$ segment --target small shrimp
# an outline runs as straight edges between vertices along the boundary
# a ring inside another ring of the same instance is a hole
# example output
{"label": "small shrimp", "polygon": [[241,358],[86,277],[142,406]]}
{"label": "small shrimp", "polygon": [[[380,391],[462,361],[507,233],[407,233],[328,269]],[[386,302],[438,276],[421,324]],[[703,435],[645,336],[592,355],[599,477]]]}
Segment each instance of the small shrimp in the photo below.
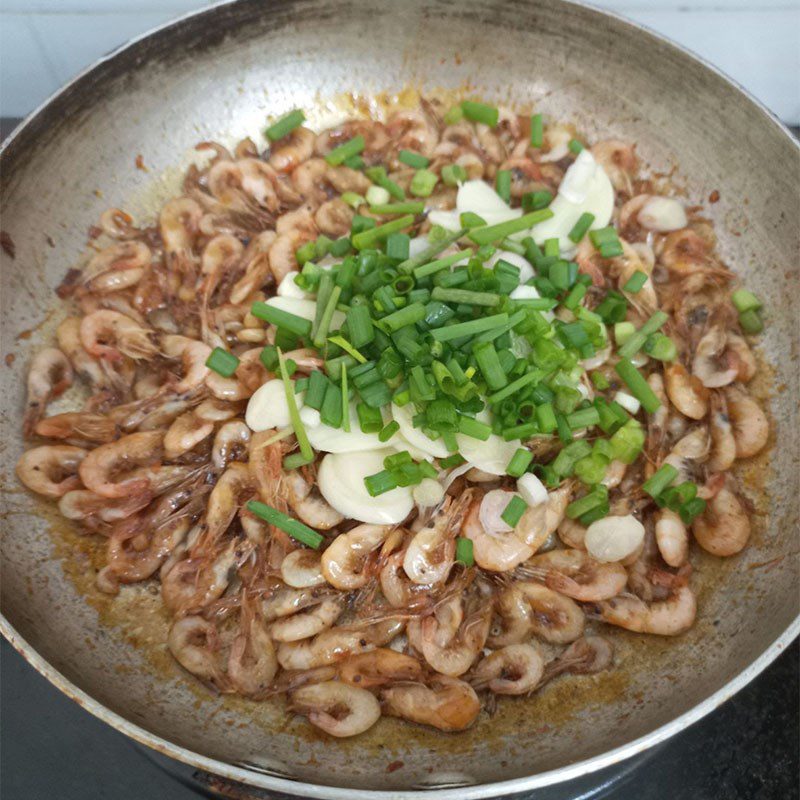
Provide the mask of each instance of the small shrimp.
{"label": "small shrimp", "polygon": [[89,314],[82,319],[80,329],[81,344],[88,353],[96,358],[119,362],[124,355],[136,360],[151,358],[159,351],[151,338],[153,331],[140,325],[134,320],[122,313],[107,309],[100,309]]}
{"label": "small shrimp", "polygon": [[404,549],[389,555],[380,571],[379,579],[382,593],[391,606],[395,608],[412,609],[428,603],[431,586],[417,584],[409,580],[403,568],[405,553]]}
{"label": "small shrimp", "polygon": [[305,161],[294,169],[291,176],[294,187],[306,202],[311,203],[315,208],[329,198],[328,187],[328,176],[329,166],[322,158],[312,158]]}
{"label": "small shrimp", "polygon": [[334,189],[341,194],[347,192],[351,192],[364,196],[372,184],[366,176],[361,172],[345,166],[329,167],[326,173],[327,180]]}
{"label": "small shrimp", "polygon": [[326,130],[317,136],[315,144],[315,152],[321,156],[327,155],[334,147],[359,135],[364,136],[365,146],[362,155],[368,163],[372,163],[381,156],[390,143],[390,137],[386,126],[381,122],[373,120],[352,120],[343,123],[337,127]]}
{"label": "small shrimp", "polygon": [[370,651],[389,643],[404,629],[404,623],[394,618],[366,625],[360,625],[346,628],[341,626],[322,632],[312,639],[296,642],[282,642],[278,649],[278,661],[283,669],[309,669],[335,663],[356,654]]}
{"label": "small shrimp", "polygon": [[419,683],[401,684],[383,689],[381,693],[381,706],[384,713],[421,724],[428,725],[443,731],[456,731],[465,730],[475,721],[480,711],[480,702],[473,688],[465,681],[444,676],[436,676],[430,682],[430,687]]}
{"label": "small shrimp", "polygon": [[310,723],[331,735],[339,738],[354,736],[364,732],[374,725],[381,716],[381,708],[376,698],[366,690],[336,681],[327,681],[301,687],[290,694],[290,708],[296,712],[307,715]]}
{"label": "small shrimp", "polygon": [[366,584],[369,578],[367,567],[369,556],[381,546],[391,531],[391,526],[385,525],[362,524],[344,534],[340,534],[324,552],[321,561],[322,572],[328,583],[340,590],[349,591],[360,588]]}
{"label": "small shrimp", "polygon": [[233,462],[225,470],[215,485],[209,497],[206,515],[206,529],[201,537],[204,544],[214,544],[220,539],[231,524],[241,504],[241,498],[245,495],[251,495],[255,490],[255,482],[247,465],[237,462]]}
{"label": "small shrimp", "polygon": [[241,607],[240,629],[231,646],[227,664],[227,676],[234,689],[245,696],[258,696],[267,690],[278,669],[276,654],[269,632],[258,612],[255,604],[243,595]]}
{"label": "small shrimp", "polygon": [[711,445],[711,440],[708,430],[704,427],[695,427],[682,437],[674,446],[664,461],[678,470],[677,483],[693,479],[696,469],[695,465],[702,463],[707,459]]}
{"label": "small shrimp", "polygon": [[623,590],[627,581],[627,572],[623,566],[615,562],[606,563],[597,561],[583,551],[570,549],[552,551],[534,556],[523,568],[524,572],[543,579],[549,588],[581,602],[593,602],[613,597]]}
{"label": "small shrimp", "polygon": [[197,418],[193,411],[188,411],[175,419],[165,434],[163,442],[165,458],[172,461],[190,451],[213,433],[214,427],[213,422],[204,422]]}
{"label": "small shrimp", "polygon": [[321,557],[316,551],[305,549],[298,549],[286,555],[280,565],[281,579],[289,586],[296,588],[308,588],[322,585],[326,583],[321,566]]}
{"label": "small shrimp", "polygon": [[84,271],[83,282],[83,290],[93,293],[102,294],[126,289],[136,285],[144,274],[144,270],[150,263],[152,255],[149,247],[142,241],[127,241],[113,244],[97,253],[89,262]]}
{"label": "small shrimp", "polygon": [[130,477],[120,480],[118,472],[122,469],[157,464],[162,457],[163,431],[145,431],[127,435],[116,441],[99,446],[86,455],[79,466],[79,475],[85,486],[92,491],[104,497],[115,498],[123,497],[145,491],[151,482],[145,477]]}
{"label": "small shrimp", "polygon": [[278,236],[275,231],[267,230],[259,233],[251,238],[241,258],[242,277],[238,279],[231,289],[230,294],[230,302],[237,305],[242,303],[251,295],[262,288],[271,278],[268,252]]}
{"label": "small shrimp", "polygon": [[151,577],[160,567],[169,554],[185,539],[190,527],[190,520],[183,517],[176,517],[146,533],[141,530],[143,522],[148,522],[146,515],[144,520],[134,517],[129,517],[112,531],[108,544],[107,568],[112,572],[116,582],[135,583]]}
{"label": "small shrimp", "polygon": [[68,492],[81,487],[81,479],[78,474],[81,464],[90,452],[82,448],[68,445],[45,445],[25,451],[16,463],[16,473],[22,483],[30,490],[47,497],[60,498]]}
{"label": "small shrimp", "polygon": [[612,643],[603,637],[589,635],[577,640],[554,659],[546,664],[541,682],[542,684],[564,673],[569,673],[579,675],[593,674],[609,668],[613,661],[614,651]]}
{"label": "small shrimp", "polygon": [[298,266],[295,253],[300,246],[311,237],[297,229],[284,234],[279,234],[269,249],[269,262],[270,270],[275,281],[279,284],[290,272],[298,270]]}
{"label": "small shrimp", "polygon": [[399,682],[420,681],[423,674],[422,667],[418,660],[408,655],[386,648],[378,648],[369,652],[351,656],[339,666],[339,678],[345,683],[367,689],[372,689]]}
{"label": "small shrimp", "polygon": [[81,320],[76,317],[67,317],[57,328],[56,335],[58,346],[61,351],[69,360],[76,373],[84,380],[98,388],[103,387],[106,382],[107,376],[101,365],[84,349],[80,339],[80,330]]}
{"label": "small shrimp", "polygon": [[581,525],[577,520],[573,520],[565,517],[562,521],[557,530],[559,538],[567,548],[582,550],[586,550],[585,541],[584,541],[587,529],[586,526]]}
{"label": "small shrimp", "polygon": [[457,677],[467,672],[480,653],[487,639],[490,627],[492,612],[492,603],[483,603],[462,618],[462,602],[459,596],[437,607],[434,614],[423,619],[413,618],[408,624],[408,637],[411,644],[421,652],[426,661],[436,672],[453,677]]}
{"label": "small shrimp", "polygon": [[78,489],[69,491],[61,497],[58,504],[59,512],[63,516],[68,519],[83,521],[90,521],[97,519],[107,523],[111,523],[129,517],[147,506],[152,501],[152,493],[148,492],[123,498],[116,499],[106,498],[84,489]]}
{"label": "small shrimp", "polygon": [[554,643],[564,643],[573,641],[583,634],[585,619],[581,608],[571,599],[540,584],[528,582],[517,582],[502,594],[497,606],[503,629],[501,633],[493,635],[490,641],[490,646],[501,646],[522,641],[532,633],[543,640]]}
{"label": "small shrimp", "polygon": [[664,371],[665,390],[670,401],[681,414],[695,420],[703,419],[708,411],[708,391],[699,378],[691,375],[682,364],[675,362],[668,365]]}
{"label": "small shrimp", "polygon": [[751,532],[751,523],[741,501],[734,492],[723,486],[716,495],[708,499],[705,511],[692,522],[692,533],[702,548],[716,556],[727,557],[737,554],[747,545]]}
{"label": "small shrimp", "polygon": [[744,337],[729,331],[727,335],[727,358],[737,367],[737,381],[745,383],[751,380],[755,374],[757,369],[757,363],[752,351]]}
{"label": "small shrimp", "polygon": [[105,234],[111,238],[119,240],[127,240],[136,238],[142,236],[143,232],[133,224],[133,219],[131,215],[121,209],[115,208],[109,208],[100,215],[99,224]]}
{"label": "small shrimp", "polygon": [[196,201],[188,197],[179,197],[167,202],[161,210],[159,218],[159,228],[167,259],[167,266],[188,285],[195,277],[195,259],[193,248],[203,214],[203,209]]}
{"label": "small shrimp", "polygon": [[718,274],[726,276],[730,274],[724,269],[713,265],[710,243],[690,227],[668,233],[661,244],[659,255],[659,260],[669,271],[678,275],[709,274]]}
{"label": "small shrimp", "polygon": [[[329,505],[322,496],[315,481],[307,481],[299,471],[295,470],[284,474],[284,484],[289,505],[295,513],[304,523],[318,530],[329,530],[340,524],[344,520],[343,516]],[[354,540],[348,540],[349,544],[341,543],[341,547],[352,546]],[[337,552],[337,557],[344,555],[344,550]],[[341,540],[341,535],[336,541]],[[354,533],[350,531],[347,535]]]}
{"label": "small shrimp", "polygon": [[307,128],[302,126],[293,130],[286,136],[273,143],[270,148],[269,163],[278,172],[290,173],[298,166],[312,157],[317,134]]}
{"label": "small shrimp", "polygon": [[533,644],[513,644],[496,651],[482,659],[474,669],[470,682],[474,689],[488,688],[494,694],[519,695],[531,692],[539,685],[544,673],[544,660],[539,648]]}
{"label": "small shrimp", "polygon": [[219,637],[215,626],[199,616],[188,616],[174,622],[170,629],[167,642],[170,652],[182,667],[192,674],[222,689],[226,686],[226,679],[219,663]]}
{"label": "small shrimp", "polygon": [[689,541],[688,532],[684,523],[678,514],[666,508],[657,510],[655,517],[655,536],[659,552],[666,563],[673,567],[679,567],[686,563],[688,558],[688,547]]}
{"label": "small shrimp", "polygon": [[713,327],[701,338],[696,348],[694,359],[692,363],[692,374],[699,379],[705,388],[718,388],[729,385],[737,378],[739,370],[738,362],[732,365],[727,357],[727,342],[728,338],[726,332],[719,327]]}
{"label": "small shrimp", "polygon": [[616,190],[629,195],[633,195],[633,178],[638,168],[638,161],[635,151],[635,145],[630,145],[618,140],[605,140],[596,144],[591,148],[591,152],[595,159],[604,169]]}
{"label": "small shrimp", "polygon": [[73,371],[72,366],[66,355],[58,348],[45,348],[37,353],[32,360],[27,377],[27,396],[23,426],[23,432],[26,437],[30,436],[51,400],[61,394],[73,384]]}
{"label": "small shrimp", "polygon": [[94,443],[108,443],[119,437],[120,429],[116,422],[107,416],[88,412],[68,412],[40,419],[33,430],[37,435],[55,439],[69,439],[73,438]]}
{"label": "small shrimp", "polygon": [[323,203],[316,212],[314,219],[317,226],[322,233],[336,238],[346,235],[350,230],[355,211],[339,197]]}
{"label": "small shrimp", "polygon": [[251,435],[251,431],[242,420],[232,420],[225,423],[218,429],[213,442],[211,454],[212,463],[218,469],[223,470],[233,461],[240,461],[246,458]]}
{"label": "small shrimp", "polygon": [[711,449],[707,464],[708,469],[713,472],[724,472],[731,468],[737,456],[736,440],[733,432],[733,428],[727,412],[727,404],[723,395],[718,392],[713,392],[710,398],[709,431],[711,442]]}
{"label": "small shrimp", "polygon": [[211,353],[211,347],[203,342],[180,335],[169,334],[161,338],[161,345],[163,353],[168,359],[181,359],[183,378],[172,387],[179,395],[201,386],[210,372],[206,362]]}
{"label": "small shrimp", "polygon": [[566,509],[569,504],[573,489],[573,485],[569,480],[557,489],[548,493],[548,496],[545,521],[545,529],[548,537],[554,533],[558,528],[564,518],[566,513]]}
{"label": "small shrimp", "polygon": [[725,396],[729,418],[731,422],[736,446],[736,457],[741,459],[754,456],[766,446],[769,435],[769,425],[766,415],[755,400],[737,385],[725,388]]}
{"label": "small shrimp", "polygon": [[387,131],[397,149],[410,149],[428,158],[432,156],[439,139],[439,134],[435,122],[421,109],[399,111],[392,115],[387,126]]}
{"label": "small shrimp", "polygon": [[308,639],[332,627],[343,611],[344,605],[342,599],[332,598],[325,598],[318,605],[283,618],[273,623],[270,628],[270,634],[275,641],[282,642],[293,642]]}
{"label": "small shrimp", "polygon": [[186,558],[176,563],[169,571],[162,575],[162,599],[167,609],[176,615],[203,608],[209,603],[221,596],[229,584],[231,571],[241,554],[238,550],[242,544],[236,540],[231,540],[226,547],[212,557]]}
{"label": "small shrimp", "polygon": [[483,569],[498,572],[508,572],[532,556],[548,536],[545,529],[546,503],[528,507],[515,527],[506,531],[500,530],[486,530],[481,521],[481,507],[495,495],[499,502],[498,508],[500,512],[506,507],[513,494],[502,490],[495,490],[474,501],[464,523],[461,534],[473,541],[475,562]]}
{"label": "small shrimp", "polygon": [[406,550],[403,562],[403,567],[407,576],[416,584],[437,584],[445,581],[454,562],[455,550],[455,534],[459,530],[472,502],[472,493],[468,489],[456,500],[446,497],[427,525],[415,534]]}
{"label": "small shrimp", "polygon": [[599,618],[606,622],[634,632],[668,636],[673,636],[685,632],[693,625],[696,615],[696,601],[694,593],[688,586],[681,586],[666,600],[648,603],[633,595],[622,595],[597,603],[596,607]]}

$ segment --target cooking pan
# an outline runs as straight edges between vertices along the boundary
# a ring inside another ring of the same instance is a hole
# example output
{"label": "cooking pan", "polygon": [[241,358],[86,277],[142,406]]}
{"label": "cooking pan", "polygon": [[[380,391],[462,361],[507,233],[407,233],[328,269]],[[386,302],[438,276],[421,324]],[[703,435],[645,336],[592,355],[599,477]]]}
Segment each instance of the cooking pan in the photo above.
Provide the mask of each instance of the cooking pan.
{"label": "cooking pan", "polygon": [[[442,799],[488,797],[548,785],[602,768],[651,747],[711,711],[764,669],[798,632],[797,551],[798,493],[798,241],[800,165],[796,143],[769,113],[711,67],[648,31],[608,14],[565,2],[282,0],[219,5],[170,24],[106,57],[48,101],[15,132],[2,152],[2,224],[17,252],[2,252],[2,410],[3,480],[2,589],[3,633],[37,670],[90,711],[140,742],[207,771],[257,787],[321,798],[418,797],[427,790]],[[444,735],[388,719],[353,741],[331,741],[281,707],[214,696],[181,673],[165,652],[165,617],[154,590],[131,587],[112,600],[92,589],[98,545],[69,528],[15,484],[12,467],[23,445],[19,433],[28,355],[50,337],[59,315],[53,289],[85,248],[87,229],[109,205],[123,207],[141,219],[174,191],[198,141],[259,137],[267,117],[303,106],[315,127],[381,105],[382,91],[411,101],[416,91],[460,97],[472,94],[574,121],[590,141],[612,136],[637,142],[638,154],[653,172],[668,174],[689,203],[704,203],[718,233],[721,254],[765,302],[767,325],[760,342],[775,438],[770,454],[739,473],[755,511],[757,532],[745,553],[726,561],[694,556],[699,621],[689,633],[668,642],[621,632],[615,636],[619,666],[613,673],[556,683],[526,701],[503,702],[466,734]]]}

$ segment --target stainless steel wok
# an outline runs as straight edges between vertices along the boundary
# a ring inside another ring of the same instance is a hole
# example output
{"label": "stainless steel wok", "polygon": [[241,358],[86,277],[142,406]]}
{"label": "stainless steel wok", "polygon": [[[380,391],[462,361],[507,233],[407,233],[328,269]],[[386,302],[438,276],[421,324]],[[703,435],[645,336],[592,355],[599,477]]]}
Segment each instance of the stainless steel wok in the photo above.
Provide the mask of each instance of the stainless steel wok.
{"label": "stainless steel wok", "polygon": [[[707,65],[647,31],[602,12],[565,2],[284,0],[220,5],[160,29],[101,61],[46,103],[15,133],[2,152],[2,227],[16,244],[16,258],[2,252],[2,352],[16,357],[2,369],[3,478],[2,589],[3,632],[35,668],[91,712],[141,742],[200,768],[256,786],[321,798],[410,797],[435,788],[440,799],[486,797],[552,784],[608,765],[654,745],[714,709],[760,672],[797,633],[798,433],[798,241],[800,156],[788,133],[763,108]],[[765,359],[771,366],[775,445],[770,456],[741,474],[758,511],[759,530],[746,553],[719,566],[711,558],[697,558],[695,580],[700,592],[700,621],[690,633],[668,643],[621,633],[617,638],[621,667],[616,673],[552,687],[527,701],[501,703],[498,713],[462,735],[448,736],[387,720],[356,741],[330,741],[284,713],[281,707],[213,697],[189,679],[167,658],[159,599],[145,589],[129,589],[112,601],[92,591],[93,545],[54,522],[53,514],[17,487],[12,469],[22,445],[19,428],[28,355],[53,332],[54,287],[84,248],[87,229],[109,205],[144,216],[175,187],[197,141],[258,136],[267,116],[298,106],[314,110],[312,125],[342,116],[381,92],[409,89],[471,93],[574,120],[591,139],[611,135],[638,142],[638,152],[653,169],[674,174],[690,201],[704,202],[717,227],[722,255],[766,301]],[[134,166],[140,153],[149,173]]]}

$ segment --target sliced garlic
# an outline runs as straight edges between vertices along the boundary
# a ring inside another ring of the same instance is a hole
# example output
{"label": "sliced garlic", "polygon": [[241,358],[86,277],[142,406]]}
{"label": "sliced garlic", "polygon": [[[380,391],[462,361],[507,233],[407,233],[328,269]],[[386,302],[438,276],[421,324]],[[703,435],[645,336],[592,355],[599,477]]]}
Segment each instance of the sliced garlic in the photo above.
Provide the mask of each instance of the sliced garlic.
{"label": "sliced garlic", "polygon": [[592,523],[587,528],[584,540],[585,548],[591,556],[599,561],[606,562],[615,562],[623,560],[634,553],[642,544],[644,538],[645,530],[641,522],[631,515],[624,516],[608,516]]}

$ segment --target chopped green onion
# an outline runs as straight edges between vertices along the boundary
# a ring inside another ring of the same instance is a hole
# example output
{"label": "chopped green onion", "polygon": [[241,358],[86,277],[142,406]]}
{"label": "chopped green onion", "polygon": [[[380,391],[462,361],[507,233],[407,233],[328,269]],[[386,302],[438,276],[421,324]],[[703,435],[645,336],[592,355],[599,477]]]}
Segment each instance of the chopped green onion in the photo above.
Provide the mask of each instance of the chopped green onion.
{"label": "chopped green onion", "polygon": [[517,525],[528,507],[524,500],[519,495],[513,495],[505,509],[501,514],[501,519],[513,528]]}
{"label": "chopped green onion", "polygon": [[505,202],[510,204],[511,200],[511,170],[497,170],[495,181],[495,188],[497,193]]}
{"label": "chopped green onion", "polygon": [[577,155],[584,149],[584,145],[579,141],[573,138],[568,143],[568,148],[572,153]]}
{"label": "chopped green onion", "polygon": [[665,463],[643,484],[642,489],[653,498],[657,497],[672,483],[679,473],[677,469],[669,463]]}
{"label": "chopped green onion", "polygon": [[333,166],[337,166],[343,163],[347,159],[362,152],[365,147],[365,138],[361,135],[359,135],[332,149],[325,157],[326,162]]}
{"label": "chopped green onion", "polygon": [[532,383],[541,379],[541,373],[536,370],[533,370],[505,386],[487,397],[487,401],[491,404],[496,403],[514,394],[522,388]]}
{"label": "chopped green onion", "polygon": [[524,474],[533,459],[533,455],[530,451],[523,448],[518,448],[515,452],[506,468],[506,473],[513,477],[519,478]]}
{"label": "chopped green onion", "polygon": [[329,337],[328,341],[340,347],[357,361],[362,364],[366,363],[367,359],[349,342],[343,336],[335,336]]}
{"label": "chopped green onion", "polygon": [[431,336],[438,341],[448,341],[467,336],[471,336],[503,325],[508,322],[508,314],[502,313],[440,328],[431,331]]}
{"label": "chopped green onion", "polygon": [[665,323],[668,319],[668,315],[661,311],[656,311],[619,349],[619,355],[624,358],[631,358],[642,348],[648,336],[659,330]]}
{"label": "chopped green onion", "polygon": [[370,496],[375,497],[397,488],[398,484],[394,475],[389,470],[382,470],[382,471],[364,478],[364,484]]}
{"label": "chopped green onion", "polygon": [[643,349],[645,353],[656,360],[665,361],[672,361],[676,359],[677,355],[677,348],[675,342],[669,337],[660,333],[656,333],[648,337],[644,344]]}
{"label": "chopped green onion", "polygon": [[731,300],[736,309],[741,313],[753,310],[757,311],[762,308],[762,302],[751,292],[744,289],[740,289],[733,292],[731,296]]}
{"label": "chopped green onion", "polygon": [[634,294],[639,292],[643,287],[647,281],[648,275],[644,272],[640,270],[636,270],[633,274],[623,286],[621,290]]}
{"label": "chopped green onion", "polygon": [[739,322],[742,329],[745,333],[752,335],[759,333],[763,330],[763,322],[758,311],[751,309],[739,314]]}
{"label": "chopped green onion", "polygon": [[524,215],[519,218],[473,230],[469,232],[468,237],[478,245],[489,244],[531,227],[554,216],[552,209],[546,208]]}
{"label": "chopped green onion", "polygon": [[346,432],[350,432],[350,413],[349,400],[348,379],[346,366],[344,362],[341,363],[341,376],[342,412],[342,429]]}
{"label": "chopped green onion", "polygon": [[386,255],[390,258],[402,261],[406,260],[409,256],[410,244],[410,237],[404,233],[393,233],[387,237],[386,244]]}
{"label": "chopped green onion", "polygon": [[408,274],[414,272],[416,268],[427,264],[444,250],[453,244],[465,234],[466,230],[462,229],[432,243],[431,246],[421,253],[399,264],[397,268],[399,272]]}
{"label": "chopped green onion", "polygon": [[355,155],[349,157],[344,160],[343,165],[348,168],[356,170],[360,170],[364,168],[365,163],[361,155]]}
{"label": "chopped green onion", "polygon": [[362,402],[357,404],[356,410],[362,432],[367,433],[379,433],[383,427],[383,422],[380,410],[372,408]]}
{"label": "chopped green onion", "polygon": [[464,100],[461,104],[461,108],[465,117],[469,120],[476,122],[481,123],[493,128],[498,124],[499,118],[499,112],[497,108],[479,102]]}
{"label": "chopped green onion", "polygon": [[329,384],[328,378],[318,369],[310,373],[309,382],[304,401],[305,405],[319,411],[323,404],[325,393]]}
{"label": "chopped green onion", "polygon": [[354,192],[344,192],[340,198],[350,206],[355,209],[366,202],[366,198]]}
{"label": "chopped green onion", "polygon": [[690,525],[698,515],[702,514],[706,508],[706,502],[704,499],[695,497],[684,504],[679,510],[679,514],[682,520],[686,525]]}
{"label": "chopped green onion", "polygon": [[444,114],[443,119],[446,125],[455,125],[463,119],[464,113],[460,104],[452,107]]}
{"label": "chopped green onion", "polygon": [[299,109],[295,109],[282,117],[266,129],[265,134],[270,141],[276,141],[284,137],[303,124],[306,118],[303,111]]}
{"label": "chopped green onion", "polygon": [[630,419],[612,435],[610,441],[613,451],[614,459],[627,464],[633,463],[643,448],[645,440],[644,432],[638,420]]}
{"label": "chopped green onion", "polygon": [[608,495],[606,487],[601,484],[582,497],[570,503],[567,507],[566,514],[571,519],[575,519],[607,503]]}
{"label": "chopped green onion", "polygon": [[543,145],[543,116],[540,112],[531,116],[530,125],[530,143],[533,148],[541,148]]}
{"label": "chopped green onion", "polygon": [[424,210],[424,202],[420,201],[408,201],[406,202],[390,203],[371,206],[370,211],[381,216],[416,214],[421,214]]}
{"label": "chopped green onion", "polygon": [[661,406],[661,402],[650,387],[641,372],[627,359],[621,359],[615,366],[615,370],[628,387],[633,395],[641,404],[647,413],[653,413]]}
{"label": "chopped green onion", "polygon": [[[365,199],[370,206],[372,211],[377,207],[385,206],[390,203],[391,196],[387,189],[376,185],[371,185],[366,192]],[[373,212],[377,214],[381,212]]]}
{"label": "chopped green onion", "polygon": [[375,333],[367,305],[354,305],[347,311],[347,325],[350,338],[352,344],[355,348],[366,346],[374,340]]}
{"label": "chopped green onion", "polygon": [[431,298],[441,302],[480,306],[485,307],[493,307],[501,304],[501,299],[499,295],[491,292],[482,292],[453,288],[448,288],[437,286],[431,291]]}
{"label": "chopped green onion", "polygon": [[552,403],[546,402],[536,407],[536,417],[538,426],[542,433],[551,433],[557,429],[557,422]]}
{"label": "chopped green onion", "polygon": [[205,363],[208,368],[220,375],[227,378],[232,376],[235,372],[240,362],[236,356],[222,348],[217,347],[212,350]]}
{"label": "chopped green onion", "polygon": [[412,178],[409,188],[412,195],[419,197],[429,197],[432,193],[435,186],[438,181],[438,175],[427,169],[419,169]]}
{"label": "chopped green onion", "polygon": [[251,308],[251,313],[258,318],[297,336],[307,337],[311,331],[312,325],[311,321],[263,302],[255,301]]}
{"label": "chopped green onion", "polygon": [[319,349],[323,346],[328,334],[333,315],[339,300],[341,292],[341,287],[335,285],[330,294],[324,307],[319,326],[313,338],[314,345]]}
{"label": "chopped green onion", "polygon": [[483,218],[473,212],[468,211],[460,214],[459,219],[460,224],[463,228],[470,229],[484,226],[488,223]]}
{"label": "chopped green onion", "polygon": [[392,420],[380,430],[378,437],[380,442],[387,442],[398,432],[400,427],[398,421]]}
{"label": "chopped green onion", "polygon": [[413,303],[388,315],[381,320],[381,324],[387,328],[389,332],[394,332],[408,325],[413,325],[426,317],[426,307],[420,303]]}
{"label": "chopped green onion", "polygon": [[474,560],[473,543],[471,539],[463,537],[456,537],[456,547],[455,560],[467,567],[471,567],[474,566]]}
{"label": "chopped green onion", "polygon": [[474,253],[473,249],[468,249],[451,254],[440,259],[435,260],[428,263],[424,263],[413,270],[414,277],[418,280],[431,275],[448,268],[459,261],[469,257]]}
{"label": "chopped green onion", "polygon": [[405,149],[400,149],[398,156],[398,160],[402,163],[415,169],[424,169],[429,165],[430,160],[424,156],[416,152]]}
{"label": "chopped green onion", "polygon": [[617,346],[620,347],[626,343],[636,332],[636,328],[632,322],[624,321],[622,322],[614,323],[614,335]]}
{"label": "chopped green onion", "polygon": [[358,250],[363,250],[373,246],[391,234],[399,231],[413,224],[414,220],[413,214],[409,214],[379,226],[358,233],[353,236],[351,240],[354,247]]}
{"label": "chopped green onion", "polygon": [[466,463],[464,458],[460,454],[456,453],[454,454],[439,460],[439,464],[442,469],[448,469],[462,465]]}
{"label": "chopped green onion", "polygon": [[550,205],[555,196],[549,191],[543,190],[527,193],[522,198],[522,207],[524,211],[528,212],[545,208]]}
{"label": "chopped green onion", "polygon": [[368,168],[365,172],[368,178],[374,183],[388,191],[390,195],[396,199],[401,201],[405,199],[405,194],[402,188],[396,183],[388,178],[385,167],[380,166]]}
{"label": "chopped green onion", "polygon": [[492,432],[491,426],[467,416],[461,415],[458,420],[458,429],[461,434],[483,441],[487,441]]}
{"label": "chopped green onion", "polygon": [[305,458],[301,453],[294,453],[287,456],[283,459],[282,466],[285,471],[290,471],[314,462],[313,456],[310,460]]}
{"label": "chopped green onion", "polygon": [[445,184],[451,186],[456,186],[466,181],[468,175],[466,169],[462,166],[457,164],[442,166],[441,173],[442,180]]}
{"label": "chopped green onion", "polygon": [[577,221],[569,233],[568,238],[576,244],[580,242],[587,232],[595,220],[595,216],[588,212],[584,212]]}
{"label": "chopped green onion", "polygon": [[248,502],[247,509],[256,516],[286,533],[293,539],[314,549],[318,549],[325,539],[322,535],[297,520],[290,517],[274,508],[259,501],[252,500]]}
{"label": "chopped green onion", "polygon": [[483,342],[473,346],[473,354],[489,389],[493,391],[500,389],[508,384],[508,379],[499,361],[498,355],[492,342]]}
{"label": "chopped green onion", "polygon": [[584,409],[580,409],[567,415],[567,422],[572,430],[590,427],[599,424],[600,420],[600,416],[598,410],[591,406]]}
{"label": "chopped green onion", "polygon": [[282,352],[278,350],[279,361],[281,377],[283,382],[288,410],[289,410],[290,422],[295,433],[301,453],[309,461],[313,459],[314,454],[298,410],[294,388],[287,372],[285,359]]}

